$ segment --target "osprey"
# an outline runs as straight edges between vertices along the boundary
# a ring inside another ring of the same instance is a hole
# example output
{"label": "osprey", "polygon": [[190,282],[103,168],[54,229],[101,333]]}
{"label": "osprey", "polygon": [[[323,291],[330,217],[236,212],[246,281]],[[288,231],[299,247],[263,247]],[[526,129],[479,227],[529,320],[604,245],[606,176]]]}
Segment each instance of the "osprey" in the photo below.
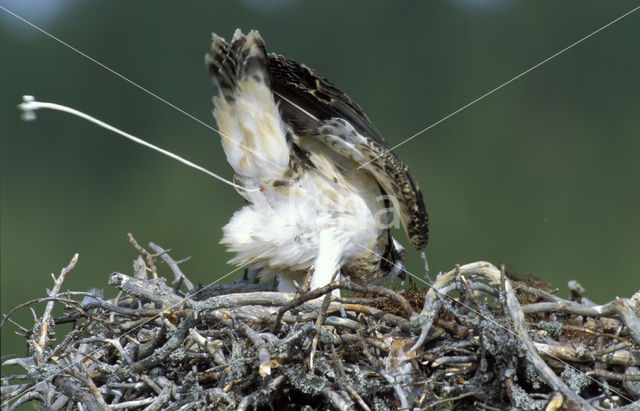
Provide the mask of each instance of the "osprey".
{"label": "osprey", "polygon": [[245,189],[236,190],[248,203],[235,213],[223,230],[222,244],[237,255],[229,263],[248,267],[263,278],[279,277],[278,290],[288,292],[295,291],[294,281],[301,283],[312,267],[311,290],[326,285],[338,274],[361,283],[378,282],[404,273],[404,249],[390,234],[390,215],[392,203],[414,249],[425,248],[428,238],[428,219],[421,193],[407,166],[400,161],[358,105],[317,72],[280,55],[266,52],[264,42],[256,30],[245,35],[237,29],[230,44],[214,33],[210,52],[206,56],[205,61],[218,92],[214,99],[214,116],[218,124],[226,157],[234,172],[234,182]]}

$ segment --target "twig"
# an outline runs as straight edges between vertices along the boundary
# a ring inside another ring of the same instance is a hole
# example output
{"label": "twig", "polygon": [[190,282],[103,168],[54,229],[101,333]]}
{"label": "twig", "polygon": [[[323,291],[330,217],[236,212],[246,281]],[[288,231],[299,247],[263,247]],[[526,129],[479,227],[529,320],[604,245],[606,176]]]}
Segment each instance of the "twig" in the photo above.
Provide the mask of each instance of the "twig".
{"label": "twig", "polygon": [[[35,299],[30,300],[19,305],[13,308],[7,313],[3,314],[3,318],[0,324],[0,330],[13,314],[20,309],[24,308],[37,303],[46,302],[60,302],[75,303],[74,300],[67,299],[63,299],[56,296],[57,297],[47,297]],[[37,322],[38,318],[36,314],[34,318]]]}
{"label": "twig", "polygon": [[147,398],[145,399],[135,400],[123,402],[113,405],[112,404],[110,408],[113,410],[126,409],[138,408],[153,403],[155,399],[153,398]]}
{"label": "twig", "polygon": [[339,411],[349,411],[353,409],[343,397],[332,389],[328,387],[322,391],[323,396]]}
{"label": "twig", "polygon": [[[41,320],[41,327],[39,336],[36,342],[34,340],[34,347],[36,351],[36,361],[40,364],[45,360],[43,357],[48,340],[48,335],[51,319],[51,315],[54,305],[54,300],[48,302]],[[50,298],[55,298],[68,274],[75,266],[78,260],[78,256],[77,252],[71,259],[68,265],[62,269],[57,279],[54,276],[54,286],[50,292],[48,293]]]}
{"label": "twig", "polygon": [[186,300],[175,294],[172,289],[165,284],[162,280],[158,279],[147,281],[138,280],[121,273],[113,272],[109,279],[109,284],[117,287],[128,294],[143,298],[154,303],[159,306],[164,308],[171,307],[174,309],[181,306]]}
{"label": "twig", "polygon": [[317,348],[318,340],[321,327],[326,316],[327,310],[331,301],[332,293],[327,293],[324,297],[315,324],[315,335],[313,336],[311,348],[309,356],[309,368],[312,373],[314,369],[314,359]]}
{"label": "twig", "polygon": [[584,410],[595,410],[591,405],[566,385],[551,369],[542,359],[539,355],[534,345],[528,338],[526,325],[524,319],[524,314],[516,297],[511,283],[504,274],[504,265],[500,272],[502,285],[506,298],[506,302],[513,325],[513,330],[519,337],[520,343],[525,347],[525,351],[527,358],[547,384],[549,384],[554,390],[562,392],[564,396]]}
{"label": "twig", "polygon": [[184,275],[178,264],[168,253],[169,250],[164,249],[158,245],[152,242],[149,242],[149,247],[153,249],[162,259],[169,267],[174,274],[176,283],[182,282],[186,286],[187,291],[191,291],[194,287],[193,283]]}
{"label": "twig", "polygon": [[463,399],[467,397],[474,396],[485,395],[486,393],[482,391],[468,391],[455,396],[442,399],[431,402],[425,405],[425,409],[438,409],[437,406],[441,404],[449,403],[453,404],[457,401]]}
{"label": "twig", "polygon": [[86,369],[83,364],[81,371],[73,367],[74,376],[80,380],[85,382],[90,392],[93,396],[97,405],[103,410],[109,410],[109,406],[108,406],[98,388],[93,381],[86,371]]}
{"label": "twig", "polygon": [[137,242],[131,232],[127,234],[130,243],[143,255],[144,255],[148,265],[149,269],[152,274],[153,278],[157,278],[157,270],[153,256],[145,249],[141,246]]}
{"label": "twig", "polygon": [[271,359],[264,340],[253,330],[250,327],[243,323],[241,323],[240,326],[245,335],[250,339],[254,346],[258,354],[259,364],[259,374],[263,377],[269,376],[271,373]]}
{"label": "twig", "polygon": [[628,328],[631,335],[637,344],[640,344],[640,316],[624,301],[620,299],[617,299],[610,303],[617,313],[621,318],[627,328]]}

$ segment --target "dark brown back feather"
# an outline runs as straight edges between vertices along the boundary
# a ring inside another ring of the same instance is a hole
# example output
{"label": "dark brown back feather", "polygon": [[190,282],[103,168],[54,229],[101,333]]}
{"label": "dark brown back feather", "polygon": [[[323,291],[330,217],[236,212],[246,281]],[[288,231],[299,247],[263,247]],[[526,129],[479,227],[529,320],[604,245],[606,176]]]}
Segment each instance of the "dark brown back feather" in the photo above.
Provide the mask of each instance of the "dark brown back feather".
{"label": "dark brown back feather", "polygon": [[[412,246],[417,249],[425,248],[428,240],[428,217],[420,189],[407,166],[400,161],[377,130],[358,105],[329,81],[313,70],[283,56],[271,53],[268,56],[268,68],[272,89],[283,119],[297,135],[315,136],[320,126],[330,119],[344,119],[353,126],[357,132],[371,140],[367,148],[372,155],[381,157],[365,168],[370,171],[387,192],[399,200],[400,206],[399,212]],[[379,176],[383,169],[387,176],[394,180],[392,183]],[[385,161],[384,167],[379,163]]]}
{"label": "dark brown back feather", "polygon": [[280,55],[269,53],[268,58],[268,68],[272,83],[272,89],[276,94],[276,98],[282,106],[283,114],[285,119],[294,119],[295,132],[301,131],[304,135],[310,126],[317,127],[310,117],[278,96],[278,94],[303,108],[321,120],[327,120],[331,118],[345,118],[361,134],[374,139],[387,148],[388,147],[382,136],[357,104],[328,80],[313,70],[292,60]]}

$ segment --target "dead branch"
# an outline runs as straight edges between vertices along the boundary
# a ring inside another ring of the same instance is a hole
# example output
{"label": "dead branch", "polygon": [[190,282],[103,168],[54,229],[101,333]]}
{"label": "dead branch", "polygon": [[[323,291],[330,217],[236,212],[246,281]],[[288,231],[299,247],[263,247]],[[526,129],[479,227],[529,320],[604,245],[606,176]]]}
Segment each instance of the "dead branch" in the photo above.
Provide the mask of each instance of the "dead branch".
{"label": "dead branch", "polygon": [[[49,332],[51,324],[51,315],[54,305],[54,301],[50,300],[47,304],[39,326],[40,330],[39,333],[33,333],[38,336],[37,340],[33,340],[32,343],[35,350],[35,356],[36,360],[40,365],[43,361],[43,355],[45,348],[49,341]],[[76,264],[78,260],[78,255],[76,252],[67,266],[62,269],[59,276],[57,278],[52,274],[54,281],[54,286],[48,294],[50,298],[56,298],[59,291],[66,277]]]}
{"label": "dead branch", "polygon": [[179,266],[179,263],[174,260],[167,252],[171,250],[166,250],[151,241],[148,246],[153,249],[162,259],[169,267],[174,274],[176,284],[184,283],[188,292],[192,290],[194,287],[193,283],[185,276]]}
{"label": "dead branch", "polygon": [[127,234],[129,241],[137,251],[145,257],[149,271],[152,273],[153,278],[157,278],[157,270],[153,256],[137,242],[132,233]]}

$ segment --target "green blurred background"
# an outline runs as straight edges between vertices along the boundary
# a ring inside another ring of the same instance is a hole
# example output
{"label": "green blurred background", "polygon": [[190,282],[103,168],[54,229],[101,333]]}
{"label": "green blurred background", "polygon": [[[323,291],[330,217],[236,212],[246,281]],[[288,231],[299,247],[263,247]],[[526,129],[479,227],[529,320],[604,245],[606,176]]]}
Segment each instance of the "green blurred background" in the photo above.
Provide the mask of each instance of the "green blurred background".
{"label": "green blurred background", "polygon": [[[640,124],[640,10],[395,150],[410,167],[424,194],[431,220],[431,239],[427,252],[433,274],[476,259],[508,264],[520,273],[534,273],[565,292],[567,279],[577,279],[599,303],[617,296],[628,296],[640,287],[637,263],[640,246]],[[12,0],[0,4],[212,126],[212,87],[203,63],[212,31],[229,38],[236,27],[259,30],[270,49],[317,69],[358,101],[393,146],[638,5],[638,1],[577,1],[459,0],[422,2],[262,1],[176,3],[164,1],[79,1]],[[21,122],[16,106],[24,93],[77,108],[229,177],[231,173],[215,133],[22,22],[0,10],[1,60],[0,104],[1,156],[1,312],[44,293],[53,284],[49,272],[58,273],[76,251],[80,261],[65,283],[64,289],[105,288],[107,296],[115,293],[105,284],[111,271],[129,272],[136,253],[125,237],[131,231],[142,245],[151,241],[174,249],[174,258],[193,257],[181,267],[193,279],[206,284],[231,271],[224,248],[218,244],[222,227],[243,202],[230,187],[82,120],[61,113],[39,112],[37,122]],[[25,351],[11,325],[2,328],[2,356]],[[418,252],[409,252],[408,269],[421,276],[423,271]],[[31,327],[31,314],[24,309],[14,318]],[[406,236],[396,235],[406,245]]]}

